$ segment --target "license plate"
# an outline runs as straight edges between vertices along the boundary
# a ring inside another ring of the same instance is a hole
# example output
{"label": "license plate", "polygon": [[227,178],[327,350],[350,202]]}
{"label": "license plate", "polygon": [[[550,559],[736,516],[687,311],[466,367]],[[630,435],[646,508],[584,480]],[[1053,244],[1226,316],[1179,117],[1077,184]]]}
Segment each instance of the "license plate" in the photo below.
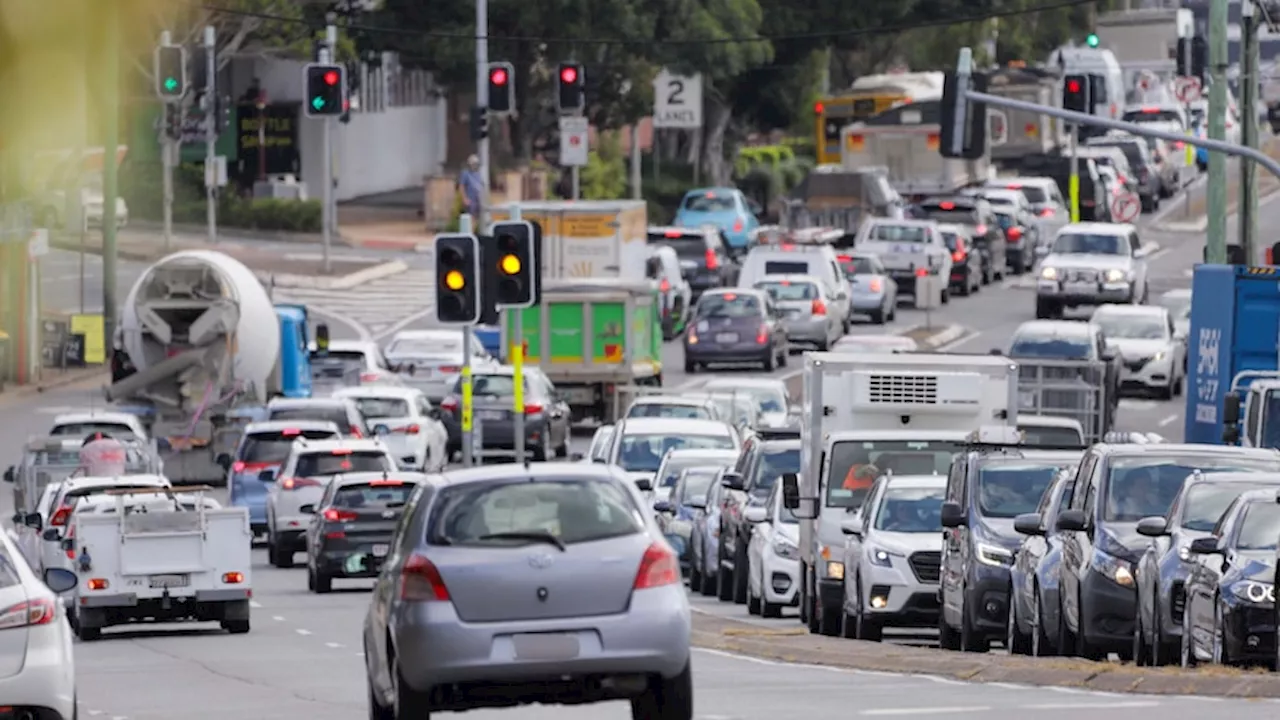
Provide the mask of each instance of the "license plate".
{"label": "license plate", "polygon": [[501,420],[505,419],[505,414],[503,411],[493,410],[481,410],[476,413],[477,417],[482,420]]}
{"label": "license plate", "polygon": [[389,548],[388,544],[377,544],[372,546],[371,552],[374,557],[382,558],[388,554]]}
{"label": "license plate", "polygon": [[165,575],[153,575],[149,577],[149,583],[151,588],[171,588],[184,587],[188,586],[190,581],[189,575],[181,574],[167,574]]}
{"label": "license plate", "polygon": [[538,660],[566,660],[576,658],[580,651],[578,636],[567,634],[545,633],[543,634],[524,634],[512,636],[513,645],[517,659]]}
{"label": "license plate", "polygon": [[734,343],[738,342],[739,336],[735,333],[720,333],[716,335],[716,342],[726,344]]}
{"label": "license plate", "polygon": [[1066,292],[1076,294],[1091,294],[1097,292],[1097,285],[1094,283],[1074,282],[1072,283],[1068,283],[1065,287]]}

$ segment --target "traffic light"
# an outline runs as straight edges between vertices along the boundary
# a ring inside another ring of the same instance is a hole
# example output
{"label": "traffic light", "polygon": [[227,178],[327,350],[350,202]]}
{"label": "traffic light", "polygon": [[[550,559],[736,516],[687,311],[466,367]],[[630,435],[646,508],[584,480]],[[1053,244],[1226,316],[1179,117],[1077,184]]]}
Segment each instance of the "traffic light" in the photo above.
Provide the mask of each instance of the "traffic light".
{"label": "traffic light", "polygon": [[1198,35],[1191,38],[1179,38],[1177,45],[1177,72],[1179,76],[1198,78],[1203,82],[1207,67],[1208,53],[1207,42],[1203,36]]}
{"label": "traffic light", "polygon": [[492,251],[485,254],[486,262],[491,263],[495,278],[493,304],[499,307],[525,308],[536,304],[539,296],[541,231],[537,224],[525,221],[494,223]]}
{"label": "traffic light", "polygon": [[186,48],[179,46],[162,45],[156,48],[154,55],[154,72],[157,96],[165,103],[174,103],[180,101],[185,94],[187,88],[186,71]]}
{"label": "traffic light", "polygon": [[304,84],[306,91],[304,110],[307,117],[319,117],[340,116],[346,109],[346,99],[345,67],[339,64],[311,63],[304,66]]}
{"label": "traffic light", "polygon": [[[939,142],[940,155],[950,158],[978,159],[985,155],[987,148],[988,116],[986,103],[969,101],[960,95],[958,83],[959,75],[949,73],[944,80],[943,96],[940,107],[941,112]],[[969,76],[969,91],[986,92],[988,79],[985,74],[974,73]],[[957,153],[955,133],[958,128],[961,134],[961,145]],[[957,128],[956,121],[963,107],[964,113],[963,125]]]}
{"label": "traffic light", "polygon": [[476,142],[488,137],[488,108],[481,106],[472,106],[469,121],[471,141]]}
{"label": "traffic light", "polygon": [[166,104],[164,107],[164,131],[166,136],[172,140],[181,140],[183,133],[183,125],[184,115],[181,106],[173,104]]}
{"label": "traffic light", "polygon": [[477,236],[468,234],[437,235],[434,242],[436,261],[436,307],[438,320],[442,323],[461,324],[476,324],[481,315],[482,278],[480,274],[481,247]]}
{"label": "traffic light", "polygon": [[1062,102],[1063,109],[1081,113],[1093,114],[1093,105],[1091,101],[1090,82],[1088,75],[1079,74],[1077,75],[1068,75],[1064,78]]}
{"label": "traffic light", "polygon": [[582,65],[575,63],[560,63],[557,78],[558,91],[557,96],[557,108],[562,113],[571,113],[581,111],[584,107],[584,78]]}
{"label": "traffic light", "polygon": [[514,80],[513,64],[505,62],[490,63],[488,74],[489,89],[488,96],[488,109],[494,113],[510,113],[514,106],[513,88]]}
{"label": "traffic light", "polygon": [[1095,33],[1091,33],[1085,38],[1086,45],[1090,48],[1097,48],[1100,44],[1100,40],[1099,36]]}

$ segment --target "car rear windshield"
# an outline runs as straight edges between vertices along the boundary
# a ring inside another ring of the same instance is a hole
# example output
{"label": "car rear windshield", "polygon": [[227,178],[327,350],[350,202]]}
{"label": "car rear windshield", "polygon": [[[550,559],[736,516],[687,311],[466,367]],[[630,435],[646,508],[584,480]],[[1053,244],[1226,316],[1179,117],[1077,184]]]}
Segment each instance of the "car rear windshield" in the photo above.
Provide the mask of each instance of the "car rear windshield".
{"label": "car rear windshield", "polygon": [[669,457],[661,469],[661,475],[655,484],[659,487],[674,487],[678,482],[681,472],[689,468],[719,464],[725,466],[732,463],[733,459],[724,459],[719,461],[704,456]]}
{"label": "car rear windshield", "polygon": [[394,341],[386,350],[386,354],[399,357],[415,358],[438,357],[444,356],[449,357],[462,354],[462,337],[443,336],[433,336],[427,339],[405,339]]}
{"label": "car rear windshield", "polygon": [[811,301],[819,298],[819,293],[816,284],[809,282],[798,282],[786,280],[779,281],[765,281],[757,283],[755,287],[766,292],[772,296],[775,301]]}
{"label": "car rear windshield", "polygon": [[101,433],[119,439],[126,439],[135,437],[134,431],[128,425],[116,423],[92,422],[72,423],[56,426],[50,433],[54,436],[71,436],[79,438],[87,437],[96,433]]}
{"label": "car rear windshield", "polygon": [[1275,463],[1267,460],[1226,457],[1185,455],[1173,457],[1156,457],[1146,456],[1119,458],[1112,461],[1106,489],[1107,493],[1104,518],[1109,521],[1134,522],[1149,516],[1167,516],[1171,506],[1187,477],[1197,470],[1205,474],[1216,472],[1260,472],[1275,471]]}
{"label": "car rear windshield", "polygon": [[1036,358],[1078,360],[1092,359],[1092,345],[1088,337],[1065,337],[1036,333],[1025,333],[1015,336],[1008,356],[1015,358]]}
{"label": "car rear windshield", "polygon": [[0,547],[0,588],[5,588],[18,586],[21,582],[21,576],[15,566],[16,562],[24,562],[24,559],[11,557],[6,549]]}
{"label": "car rear windshield", "polygon": [[1259,502],[1250,502],[1244,512],[1244,516],[1235,545],[1236,550],[1276,550],[1280,536],[1280,506],[1273,502]]}
{"label": "car rear windshield", "polygon": [[945,441],[885,441],[847,441],[835,443],[832,449],[827,480],[826,503],[827,507],[857,508],[861,506],[874,481],[888,470],[897,475],[944,475],[949,472],[952,455],[960,450],[960,443]]}
{"label": "car rear windshield", "polygon": [[704,193],[702,194],[692,194],[686,197],[682,205],[682,209],[693,212],[728,212],[736,209],[732,196],[720,195],[712,193]]}
{"label": "car rear windshield", "polygon": [[1210,532],[1214,529],[1224,513],[1233,501],[1246,491],[1270,487],[1266,484],[1256,484],[1238,482],[1216,483],[1211,481],[1199,483],[1188,489],[1183,501],[1181,527],[1188,530],[1203,532]]}
{"label": "car rear windshield", "polygon": [[800,261],[766,261],[765,266],[765,273],[769,275],[807,274],[809,269],[809,263],[802,260]]}
{"label": "car rear windshield", "polygon": [[762,313],[760,300],[757,296],[737,293],[718,293],[704,295],[699,301],[696,307],[696,318],[726,318],[759,317]]}
{"label": "car rear windshield", "polygon": [[1083,447],[1084,443],[1081,435],[1076,429],[1067,427],[1020,427],[1019,428],[1023,435],[1023,444],[1030,446],[1053,447]]}
{"label": "car rear windshield", "polygon": [[1016,224],[1012,214],[998,211],[993,212],[997,223],[1002,230],[1008,230]]}
{"label": "car rear windshield", "polygon": [[800,473],[800,448],[787,448],[770,450],[766,448],[756,468],[751,494],[758,499],[766,498],[782,475],[789,473]]}
{"label": "car rear windshield", "polygon": [[315,357],[332,359],[350,362],[358,362],[363,366],[366,361],[366,357],[363,352],[352,350],[330,350],[324,353],[317,350],[311,353]]}
{"label": "car rear windshield", "polygon": [[321,477],[360,472],[390,472],[396,469],[385,453],[371,450],[359,451],[329,451],[304,453],[298,458],[294,474],[300,477]]}
{"label": "car rear windshield", "polygon": [[842,269],[846,276],[857,275],[875,274],[875,270],[871,260],[865,257],[847,256],[840,256],[839,260]]}
{"label": "car rear windshield", "polygon": [[411,413],[409,404],[407,400],[396,398],[356,398],[355,402],[361,415],[367,419],[400,418],[410,417]]}
{"label": "car rear windshield", "polygon": [[433,545],[468,546],[523,546],[540,542],[569,545],[630,535],[643,531],[643,521],[627,490],[614,481],[563,479],[539,479],[533,482],[523,479],[519,481],[499,480],[445,486],[440,490],[428,520],[428,542]]}
{"label": "car rear windshield", "polygon": [[953,252],[957,249],[959,241],[959,236],[955,233],[943,231],[940,234],[946,247]]}
{"label": "car rear windshield", "polygon": [[673,249],[679,257],[700,257],[705,255],[707,248],[705,239],[699,235],[678,235],[674,237],[661,233],[649,233],[647,242],[652,245],[664,245]]}
{"label": "car rear windshield", "polygon": [[257,432],[246,436],[240,457],[241,461],[248,463],[282,463],[288,456],[296,439],[300,437],[309,440],[331,439],[335,437],[335,433],[329,430],[301,430],[297,431],[285,431]]}
{"label": "car rear windshield", "polygon": [[981,468],[979,479],[979,509],[985,517],[1000,518],[1012,518],[1021,514],[1035,512],[1044,493],[1051,484],[1058,471],[1062,468],[1062,464],[1028,463],[1000,463]]}
{"label": "car rear windshield", "polygon": [[134,490],[154,490],[157,486],[153,485],[122,484],[115,485],[79,488],[68,491],[61,499],[60,505],[74,507],[81,499],[105,494],[109,492],[114,492]]}
{"label": "car rear windshield", "polygon": [[397,480],[386,480],[367,483],[346,485],[335,492],[332,504],[337,507],[356,509],[365,507],[384,508],[390,505],[402,505],[407,502],[410,496],[416,488],[416,484]]}
{"label": "car rear windshield", "polygon": [[352,429],[346,408],[342,406],[303,406],[301,407],[273,408],[270,412],[269,420],[276,421],[299,420],[327,421],[335,423],[342,434],[350,434]]}
{"label": "car rear windshield", "polygon": [[627,417],[632,418],[656,417],[690,419],[714,419],[710,410],[706,406],[665,403],[653,403],[641,403],[633,405],[627,413]]}
{"label": "car rear windshield", "polygon": [[958,208],[948,209],[935,205],[925,205],[920,208],[922,218],[947,223],[954,223],[964,225],[979,225],[980,221],[977,211],[971,208]]}
{"label": "car rear windshield", "polygon": [[926,243],[928,239],[926,228],[914,225],[910,226],[886,224],[877,224],[871,229],[868,239],[874,241],[878,241],[898,243]]}
{"label": "car rear windshield", "polygon": [[[507,397],[514,396],[514,378],[510,375],[500,375],[491,374],[487,375],[473,375],[473,395],[489,397]],[[459,377],[455,384],[454,393],[460,393],[463,379]],[[525,385],[527,391],[528,383],[526,378]]]}

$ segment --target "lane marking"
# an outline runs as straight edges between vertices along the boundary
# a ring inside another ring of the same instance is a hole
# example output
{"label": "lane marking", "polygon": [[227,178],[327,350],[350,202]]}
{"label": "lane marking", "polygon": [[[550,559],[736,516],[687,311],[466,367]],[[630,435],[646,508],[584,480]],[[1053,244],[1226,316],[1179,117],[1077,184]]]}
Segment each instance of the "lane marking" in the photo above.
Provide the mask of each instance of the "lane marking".
{"label": "lane marking", "polygon": [[282,616],[273,616],[273,620],[278,621],[283,621],[286,619]]}
{"label": "lane marking", "polygon": [[1132,702],[1097,703],[1056,703],[1029,705],[1021,706],[1016,709],[1025,710],[1106,710],[1132,708],[1158,707],[1161,703],[1153,701],[1134,701]]}
{"label": "lane marking", "polygon": [[1158,427],[1165,427],[1172,424],[1178,420],[1179,416],[1176,414],[1172,414],[1158,421]]}
{"label": "lane marking", "polygon": [[250,600],[250,608],[260,609],[264,606],[256,600]]}
{"label": "lane marking", "polygon": [[974,331],[955,340],[937,347],[931,351],[935,353],[947,353],[960,346],[968,343],[982,336],[985,330]]}
{"label": "lane marking", "polygon": [[342,644],[333,642],[325,642],[326,647],[333,648],[335,649],[344,647]]}
{"label": "lane marking", "polygon": [[312,634],[309,630],[301,628],[296,628],[295,631],[298,635],[308,636]]}
{"label": "lane marking", "polygon": [[1162,248],[1152,253],[1145,258],[1148,262],[1152,262],[1161,257],[1167,254],[1171,250],[1168,248]]}
{"label": "lane marking", "polygon": [[859,715],[870,716],[897,716],[920,715],[953,714],[961,714],[993,711],[992,706],[970,706],[968,707],[932,707],[910,708],[886,708],[860,711]]}

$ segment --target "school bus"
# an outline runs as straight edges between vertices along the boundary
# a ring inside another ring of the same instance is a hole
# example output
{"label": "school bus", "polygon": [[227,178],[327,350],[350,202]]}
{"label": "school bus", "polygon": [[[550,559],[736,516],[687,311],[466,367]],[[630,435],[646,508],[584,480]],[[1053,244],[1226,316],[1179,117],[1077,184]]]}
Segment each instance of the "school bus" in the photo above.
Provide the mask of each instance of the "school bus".
{"label": "school bus", "polygon": [[815,103],[816,130],[816,157],[818,164],[841,163],[840,137],[842,128],[904,104],[941,98],[944,74],[940,72],[903,72],[864,76],[855,80],[848,91],[821,99]]}

